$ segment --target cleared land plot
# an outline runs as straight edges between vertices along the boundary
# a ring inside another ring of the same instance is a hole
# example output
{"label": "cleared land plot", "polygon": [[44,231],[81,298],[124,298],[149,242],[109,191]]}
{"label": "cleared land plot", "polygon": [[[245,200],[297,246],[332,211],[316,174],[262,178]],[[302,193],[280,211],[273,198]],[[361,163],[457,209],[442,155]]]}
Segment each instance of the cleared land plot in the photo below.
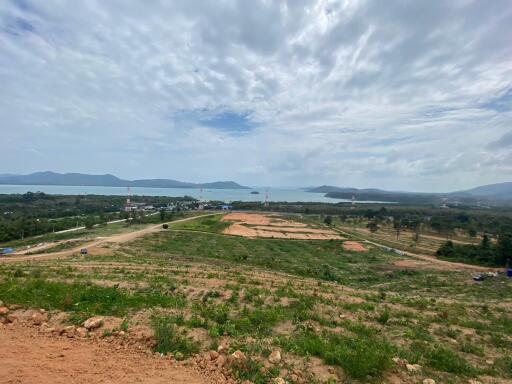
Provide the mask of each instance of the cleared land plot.
{"label": "cleared land plot", "polygon": [[[361,254],[344,251],[341,240],[321,241],[266,239],[253,239],[223,235],[214,231],[161,231],[120,245],[109,254],[91,257],[74,256],[63,260],[48,260],[35,263],[0,264],[0,299],[7,304],[20,304],[27,308],[44,308],[50,312],[51,321],[63,312],[67,314],[66,324],[78,324],[92,315],[114,316],[123,324],[126,340],[116,331],[100,328],[94,337],[116,346],[123,340],[144,351],[179,353],[186,357],[225,345],[227,355],[241,349],[247,358],[245,364],[222,367],[222,373],[241,382],[248,380],[256,384],[267,384],[280,375],[291,383],[340,382],[363,383],[420,383],[426,378],[433,378],[439,383],[467,384],[471,378],[483,383],[504,384],[512,380],[512,282],[502,276],[479,283],[473,283],[469,272],[403,268],[399,264],[409,258],[373,247]],[[423,367],[416,373],[409,373],[402,360],[392,361],[396,356]],[[269,362],[269,354],[277,350],[281,352],[281,361],[274,363]],[[197,366],[204,366],[207,371],[219,368],[203,361]]]}
{"label": "cleared land plot", "polygon": [[339,240],[343,238],[333,230],[312,228],[307,224],[284,218],[278,215],[273,214],[247,213],[232,213],[223,217],[222,220],[228,222],[234,222],[222,232],[225,234],[253,238],[299,239],[304,240]]}

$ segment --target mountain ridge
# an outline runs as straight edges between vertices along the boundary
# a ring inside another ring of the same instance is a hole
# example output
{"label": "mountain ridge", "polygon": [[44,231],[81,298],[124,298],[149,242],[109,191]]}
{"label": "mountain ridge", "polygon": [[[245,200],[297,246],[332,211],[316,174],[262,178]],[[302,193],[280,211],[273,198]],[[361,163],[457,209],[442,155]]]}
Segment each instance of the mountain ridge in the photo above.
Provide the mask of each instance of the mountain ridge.
{"label": "mountain ridge", "polygon": [[353,193],[359,199],[363,198],[368,199],[382,200],[382,197],[388,197],[399,198],[399,200],[410,200],[419,198],[428,199],[459,198],[471,198],[475,199],[482,198],[504,200],[512,200],[512,182],[504,182],[474,187],[467,190],[463,190],[445,193],[437,192],[418,192],[396,191],[390,191],[372,188],[365,188],[361,189],[348,187],[340,187],[325,185],[304,189],[308,192],[319,193],[325,193],[327,197],[338,198],[350,198]]}
{"label": "mountain ridge", "polygon": [[43,171],[25,175],[9,174],[0,175],[0,184],[25,185],[50,185],[73,186],[97,186],[120,187],[136,187],[159,188],[199,188],[222,189],[250,189],[233,181],[220,181],[201,183],[184,182],[172,179],[147,179],[127,180],[119,178],[111,174],[96,175],[77,173],[60,173],[49,171]]}

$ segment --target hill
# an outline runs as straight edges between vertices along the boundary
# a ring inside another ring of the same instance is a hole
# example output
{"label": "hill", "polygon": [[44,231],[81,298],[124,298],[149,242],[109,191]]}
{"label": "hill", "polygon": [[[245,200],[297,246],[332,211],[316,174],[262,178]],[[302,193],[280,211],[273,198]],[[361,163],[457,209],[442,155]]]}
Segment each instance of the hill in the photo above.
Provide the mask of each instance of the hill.
{"label": "hill", "polygon": [[467,190],[463,191],[455,192],[455,194],[466,194],[474,196],[491,197],[506,199],[512,199],[512,182],[505,182],[503,183],[499,183],[486,185],[477,187]]}
{"label": "hill", "polygon": [[512,182],[507,182],[476,187],[468,190],[458,191],[447,193],[429,193],[398,191],[388,191],[370,188],[366,189],[360,189],[348,187],[340,187],[325,185],[315,187],[307,188],[306,192],[323,193],[328,197],[342,199],[350,199],[354,194],[357,200],[405,203],[438,203],[443,201],[452,199],[464,203],[471,203],[479,199],[490,200],[512,200]]}
{"label": "hill", "polygon": [[44,185],[89,186],[136,187],[161,188],[199,188],[222,189],[248,189],[248,187],[243,186],[231,181],[219,181],[207,183],[199,183],[183,182],[171,179],[156,179],[124,180],[110,174],[100,175],[93,175],[77,173],[67,173],[63,174],[48,171],[44,172],[38,172],[27,175],[14,175],[10,174],[4,175],[0,175],[0,184],[21,185]]}

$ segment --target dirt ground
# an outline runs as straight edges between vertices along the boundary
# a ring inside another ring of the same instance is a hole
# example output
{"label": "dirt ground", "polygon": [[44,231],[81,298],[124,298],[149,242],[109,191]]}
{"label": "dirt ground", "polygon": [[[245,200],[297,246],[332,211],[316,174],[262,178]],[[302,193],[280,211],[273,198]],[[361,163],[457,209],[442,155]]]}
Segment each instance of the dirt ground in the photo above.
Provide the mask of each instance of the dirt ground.
{"label": "dirt ground", "polygon": [[223,221],[230,221],[235,222],[223,231],[224,234],[255,238],[270,238],[285,239],[308,240],[327,240],[334,239],[338,240],[343,238],[339,234],[333,231],[325,229],[309,228],[306,224],[290,220],[284,219],[278,215],[254,213],[231,213],[223,217]]}
{"label": "dirt ground", "polygon": [[347,251],[362,252],[366,252],[368,251],[364,246],[357,242],[353,241],[347,241],[343,242],[343,249]]}
{"label": "dirt ground", "polygon": [[0,331],[0,384],[8,384],[52,383],[56,384],[81,383],[93,384],[98,383],[170,384],[204,384],[212,382],[193,369],[178,365],[168,360],[141,353],[122,350],[118,351],[112,351],[110,346],[89,341],[59,337],[52,338],[41,334],[32,329],[13,324],[9,326],[1,326]]}

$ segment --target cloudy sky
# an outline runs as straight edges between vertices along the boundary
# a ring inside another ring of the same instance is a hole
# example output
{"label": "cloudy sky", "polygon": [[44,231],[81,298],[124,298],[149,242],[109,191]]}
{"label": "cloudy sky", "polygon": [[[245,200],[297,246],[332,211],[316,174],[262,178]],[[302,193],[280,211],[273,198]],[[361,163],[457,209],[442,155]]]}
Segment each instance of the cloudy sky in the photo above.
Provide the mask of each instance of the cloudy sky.
{"label": "cloudy sky", "polygon": [[448,191],[499,181],[512,181],[512,4],[511,0],[453,1],[247,1],[1,0],[0,5],[0,130],[2,147],[0,173],[26,173],[43,170],[63,172],[110,173],[126,178],[173,178],[186,181],[233,180],[250,186],[302,186],[323,184],[423,191]]}

